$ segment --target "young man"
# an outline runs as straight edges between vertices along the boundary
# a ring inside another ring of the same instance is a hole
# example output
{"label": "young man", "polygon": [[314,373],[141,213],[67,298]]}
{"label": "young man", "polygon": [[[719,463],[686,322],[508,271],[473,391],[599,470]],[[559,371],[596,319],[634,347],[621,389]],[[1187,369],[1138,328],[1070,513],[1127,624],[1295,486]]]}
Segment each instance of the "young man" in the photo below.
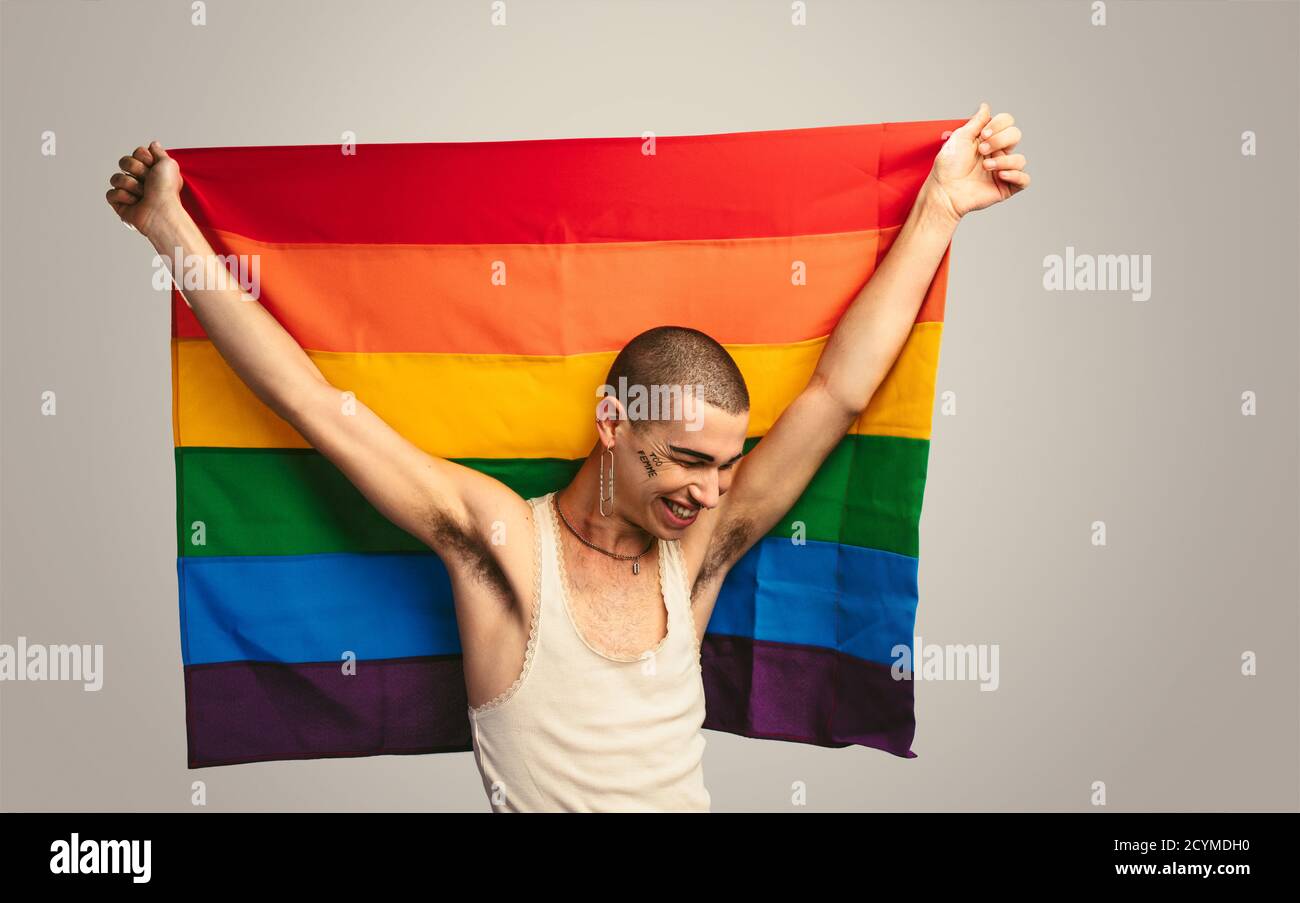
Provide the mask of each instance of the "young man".
{"label": "young man", "polygon": [[[710,800],[702,776],[704,696],[699,647],[724,577],[735,562],[791,508],[823,461],[866,407],[900,352],[958,222],[965,214],[1005,199],[1030,184],[1023,155],[1011,153],[1022,136],[1009,114],[992,115],[983,103],[977,113],[947,140],[887,256],[837,324],[809,382],[751,453],[741,459],[750,406],[744,380],[726,349],[700,331],[661,326],[634,338],[618,355],[606,380],[681,399],[655,420],[642,419],[613,396],[597,405],[597,442],[569,486],[527,501],[491,477],[425,453],[380,420],[359,398],[346,417],[339,397],[304,351],[259,303],[234,288],[186,289],[186,299],[215,347],[253,392],[344,473],[383,515],[427,544],[443,560],[450,576],[462,648],[475,756],[494,811],[708,810]],[[215,253],[179,202],[180,168],[156,141],[121,159],[106,198],[120,218],[147,237],[164,258]]]}

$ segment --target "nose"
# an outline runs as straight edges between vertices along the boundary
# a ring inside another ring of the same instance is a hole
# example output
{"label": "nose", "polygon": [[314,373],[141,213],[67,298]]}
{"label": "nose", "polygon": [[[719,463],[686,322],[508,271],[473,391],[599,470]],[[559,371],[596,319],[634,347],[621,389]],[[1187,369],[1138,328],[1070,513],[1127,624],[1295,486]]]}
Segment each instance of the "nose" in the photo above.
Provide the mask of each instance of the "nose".
{"label": "nose", "polygon": [[716,470],[709,470],[701,483],[692,484],[688,490],[689,494],[696,503],[702,507],[710,509],[717,505],[720,496],[718,475]]}

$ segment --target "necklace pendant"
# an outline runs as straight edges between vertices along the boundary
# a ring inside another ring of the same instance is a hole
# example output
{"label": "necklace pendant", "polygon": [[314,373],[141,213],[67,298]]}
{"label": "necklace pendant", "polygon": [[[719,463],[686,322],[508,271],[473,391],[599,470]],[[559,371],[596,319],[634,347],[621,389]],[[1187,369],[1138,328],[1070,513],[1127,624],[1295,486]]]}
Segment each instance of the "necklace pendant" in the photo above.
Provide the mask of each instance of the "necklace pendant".
{"label": "necklace pendant", "polygon": [[634,575],[639,574],[639,561],[634,559],[632,569]]}

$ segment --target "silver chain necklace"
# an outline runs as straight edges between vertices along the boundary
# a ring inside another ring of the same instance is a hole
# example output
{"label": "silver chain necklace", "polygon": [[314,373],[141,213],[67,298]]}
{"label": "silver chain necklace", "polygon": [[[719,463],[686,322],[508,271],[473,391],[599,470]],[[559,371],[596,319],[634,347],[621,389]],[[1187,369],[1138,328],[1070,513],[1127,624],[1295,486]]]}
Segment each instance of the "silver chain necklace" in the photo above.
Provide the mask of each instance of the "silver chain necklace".
{"label": "silver chain necklace", "polygon": [[559,504],[558,495],[553,498],[556,510],[559,514],[561,520],[580,542],[593,549],[615,559],[632,561],[632,573],[635,575],[639,574],[639,558],[645,555],[650,549],[654,542],[654,537],[652,536],[643,551],[635,555],[628,555],[611,552],[596,545],[584,537],[568,520]]}

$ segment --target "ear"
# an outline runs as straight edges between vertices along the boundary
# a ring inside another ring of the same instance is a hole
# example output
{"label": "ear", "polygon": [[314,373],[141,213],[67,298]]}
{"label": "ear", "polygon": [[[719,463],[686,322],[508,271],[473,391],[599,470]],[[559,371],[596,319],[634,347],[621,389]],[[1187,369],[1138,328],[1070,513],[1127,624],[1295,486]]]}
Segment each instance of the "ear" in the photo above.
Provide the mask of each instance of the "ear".
{"label": "ear", "polygon": [[607,395],[597,403],[596,414],[596,424],[599,440],[606,449],[614,444],[618,428],[623,425],[629,423],[624,407],[614,395]]}

